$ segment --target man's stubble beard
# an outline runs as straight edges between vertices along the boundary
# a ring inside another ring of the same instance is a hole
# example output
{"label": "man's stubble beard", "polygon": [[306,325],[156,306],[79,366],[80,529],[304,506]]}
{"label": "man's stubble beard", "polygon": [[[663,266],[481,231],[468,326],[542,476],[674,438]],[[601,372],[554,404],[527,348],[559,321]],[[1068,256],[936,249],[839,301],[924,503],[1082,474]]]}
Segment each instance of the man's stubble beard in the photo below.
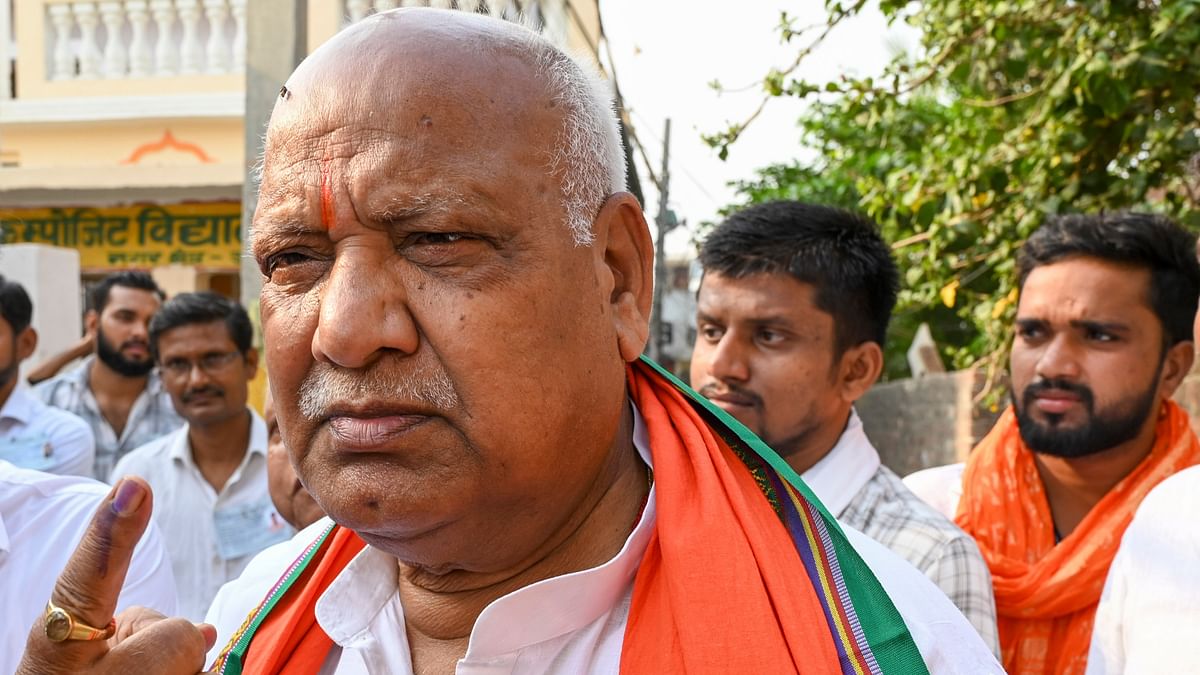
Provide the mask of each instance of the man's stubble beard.
{"label": "man's stubble beard", "polygon": [[[1038,384],[1028,386],[1022,397],[1011,396],[1020,434],[1026,446],[1035,453],[1067,459],[1087,457],[1118,446],[1137,437],[1149,416],[1154,412],[1159,379],[1165,360],[1165,352],[1148,387],[1136,396],[1126,398],[1096,415],[1094,408],[1094,397],[1090,389],[1082,385],[1063,382],[1055,383],[1056,387],[1079,393],[1088,419],[1080,428],[1058,429],[1055,422],[1048,425],[1037,421],[1029,413]],[[1048,416],[1060,420],[1062,416]]]}
{"label": "man's stubble beard", "polygon": [[144,361],[133,361],[124,357],[105,336],[103,330],[97,328],[96,337],[96,355],[104,364],[117,373],[125,377],[136,378],[147,376],[154,366],[153,359],[148,358]]}

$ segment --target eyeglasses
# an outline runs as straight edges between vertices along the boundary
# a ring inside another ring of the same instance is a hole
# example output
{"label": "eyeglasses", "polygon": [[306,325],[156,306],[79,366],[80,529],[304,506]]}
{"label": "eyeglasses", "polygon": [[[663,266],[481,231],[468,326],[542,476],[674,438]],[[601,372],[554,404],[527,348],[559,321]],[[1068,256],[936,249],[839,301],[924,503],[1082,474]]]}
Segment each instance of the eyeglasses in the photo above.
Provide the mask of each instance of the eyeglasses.
{"label": "eyeglasses", "polygon": [[173,358],[161,364],[161,369],[172,377],[179,378],[187,377],[195,366],[210,374],[220,370],[233,362],[242,352],[235,350],[227,352],[217,352],[205,354],[197,361],[181,358]]}

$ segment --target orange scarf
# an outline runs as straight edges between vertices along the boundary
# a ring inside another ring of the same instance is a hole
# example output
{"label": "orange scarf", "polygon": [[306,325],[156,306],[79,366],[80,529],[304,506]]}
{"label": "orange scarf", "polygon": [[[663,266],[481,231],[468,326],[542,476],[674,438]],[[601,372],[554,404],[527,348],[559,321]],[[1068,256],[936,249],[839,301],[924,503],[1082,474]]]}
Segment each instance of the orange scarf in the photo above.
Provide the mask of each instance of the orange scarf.
{"label": "orange scarf", "polygon": [[1188,416],[1176,403],[1167,401],[1157,423],[1155,442],[1150,454],[1095,505],[1076,529],[1056,545],[1050,507],[1032,455],[1021,439],[1013,410],[1009,408],[968,458],[962,480],[963,490],[955,521],[976,539],[992,573],[1004,667],[1012,675],[1071,675],[1084,673],[1096,607],[1110,566],[1124,532],[1145,494],[1167,477],[1185,467],[1200,463],[1200,443],[1191,429]]}
{"label": "orange scarf", "polygon": [[[772,494],[799,504],[818,519],[807,522],[827,537],[795,540],[758,480],[780,481],[778,473],[753,472],[699,411],[715,416],[723,430],[743,439],[750,433],[723,428],[730,419],[692,392],[684,390],[640,361],[629,368],[629,390],[645,422],[653,455],[657,519],[636,577],[621,654],[622,673],[802,673],[820,675],[866,671],[875,660],[884,672],[925,673],[921,657],[898,612],[826,511],[790,488]],[[365,544],[351,531],[336,526],[308,549],[233,637],[214,667],[218,673],[309,674],[318,671],[333,643],[315,621],[315,601]],[[836,565],[822,568],[824,588],[807,572],[799,550]],[[840,617],[840,632],[831,630],[827,610]],[[774,453],[767,463],[791,471]],[[772,452],[754,438],[762,452]]]}

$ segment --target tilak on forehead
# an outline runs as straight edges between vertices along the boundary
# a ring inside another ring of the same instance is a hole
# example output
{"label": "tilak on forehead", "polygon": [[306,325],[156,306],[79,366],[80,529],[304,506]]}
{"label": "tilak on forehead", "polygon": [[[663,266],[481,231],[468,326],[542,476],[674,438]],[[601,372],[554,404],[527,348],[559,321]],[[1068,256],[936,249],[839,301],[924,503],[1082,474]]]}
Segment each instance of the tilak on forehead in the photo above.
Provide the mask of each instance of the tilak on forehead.
{"label": "tilak on forehead", "polygon": [[[332,158],[327,154],[321,158],[320,170],[319,199],[320,203],[321,225],[327,231],[332,233],[335,223],[335,215],[333,201],[332,176]],[[292,93],[285,84],[280,88],[279,97],[283,102],[291,99]]]}

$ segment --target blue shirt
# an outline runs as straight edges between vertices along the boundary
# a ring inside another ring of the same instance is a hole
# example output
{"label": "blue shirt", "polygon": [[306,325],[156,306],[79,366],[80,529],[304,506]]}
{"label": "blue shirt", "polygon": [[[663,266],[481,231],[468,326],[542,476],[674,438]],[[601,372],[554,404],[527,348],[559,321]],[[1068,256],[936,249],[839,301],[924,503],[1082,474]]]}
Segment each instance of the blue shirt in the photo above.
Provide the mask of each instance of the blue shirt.
{"label": "blue shirt", "polygon": [[40,400],[24,384],[18,384],[0,408],[0,460],[5,460],[18,467],[62,475],[92,476],[96,444],[91,429],[84,420],[69,412],[48,406]]}

